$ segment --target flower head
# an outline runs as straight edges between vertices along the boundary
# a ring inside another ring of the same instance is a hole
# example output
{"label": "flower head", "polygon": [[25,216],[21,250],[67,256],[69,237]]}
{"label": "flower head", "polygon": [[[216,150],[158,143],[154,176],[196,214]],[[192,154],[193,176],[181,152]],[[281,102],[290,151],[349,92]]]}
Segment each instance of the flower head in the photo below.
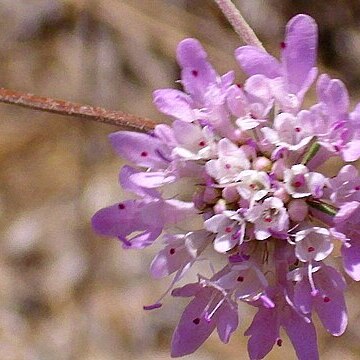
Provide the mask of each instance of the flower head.
{"label": "flower head", "polygon": [[[326,330],[337,337],[344,332],[348,322],[344,297],[345,283],[341,273],[327,264],[337,241],[341,247],[344,270],[356,281],[360,281],[360,183],[357,169],[348,162],[360,159],[360,104],[350,113],[348,93],[343,83],[322,74],[316,81],[318,102],[309,109],[302,109],[304,96],[317,77],[315,61],[317,44],[317,25],[308,15],[297,15],[288,23],[279,61],[264,51],[252,46],[243,46],[236,50],[235,57],[248,77],[243,86],[234,85],[234,72],[220,76],[208,61],[206,52],[196,39],[186,39],[178,45],[177,59],[181,69],[181,84],[185,90],[162,89],[154,92],[154,102],[159,110],[174,120],[171,126],[158,125],[152,134],[139,134],[121,131],[110,136],[111,142],[118,154],[138,167],[125,166],[120,173],[120,183],[124,189],[135,194],[136,199],[126,200],[101,210],[93,216],[93,227],[99,234],[117,237],[126,249],[147,247],[163,234],[165,244],[151,263],[151,273],[155,279],[173,275],[170,286],[161,299],[145,309],[159,308],[165,294],[191,298],[173,335],[172,357],[193,353],[216,328],[221,341],[227,342],[239,323],[238,302],[258,307],[258,311],[246,334],[249,338],[248,348],[251,359],[263,359],[276,343],[280,347],[284,339],[280,338],[279,329],[283,327],[294,347],[298,358],[315,360],[319,357],[316,342],[316,334],[311,315],[316,312]],[[197,261],[211,261],[211,275],[198,275],[199,281],[173,289]],[[167,187],[184,179],[192,184],[192,199],[179,196],[165,197]],[[319,166],[332,157],[344,163],[337,176],[332,177]],[[179,231],[179,224],[197,216],[201,226],[193,231]],[[212,263],[212,253],[223,259],[219,271]]]}

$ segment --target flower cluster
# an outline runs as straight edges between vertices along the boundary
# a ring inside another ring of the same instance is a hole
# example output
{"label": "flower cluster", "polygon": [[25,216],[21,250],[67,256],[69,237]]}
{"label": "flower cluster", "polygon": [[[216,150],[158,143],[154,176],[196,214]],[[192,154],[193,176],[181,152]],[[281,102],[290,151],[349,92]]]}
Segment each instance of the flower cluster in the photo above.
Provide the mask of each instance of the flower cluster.
{"label": "flower cluster", "polygon": [[[172,339],[172,356],[177,357],[194,352],[216,328],[221,341],[227,342],[239,324],[238,305],[241,301],[257,308],[257,312],[245,335],[249,336],[248,351],[251,359],[263,359],[275,344],[281,347],[280,328],[284,328],[300,360],[318,360],[316,333],[311,316],[316,313],[325,329],[334,336],[342,335],[347,325],[347,312],[344,299],[345,281],[329,256],[340,247],[344,271],[356,281],[360,281],[360,178],[357,169],[347,163],[360,159],[360,104],[350,113],[348,92],[342,82],[327,75],[319,76],[315,65],[317,46],[317,26],[313,19],[305,15],[297,15],[287,24],[285,40],[281,44],[281,61],[258,48],[251,46],[240,47],[235,51],[236,60],[248,77],[244,84],[234,84],[234,71],[219,76],[207,60],[207,54],[196,39],[186,39],[178,45],[177,59],[181,69],[181,84],[184,90],[166,89],[155,91],[154,102],[159,110],[173,119],[172,125],[157,125],[152,133],[144,134],[122,131],[110,135],[111,143],[119,155],[138,167],[124,166],[120,173],[120,185],[127,191],[134,193],[136,197],[98,211],[93,218],[93,227],[99,234],[117,237],[125,249],[144,248],[152,244],[162,233],[164,246],[151,263],[151,273],[156,279],[173,275],[169,291],[172,296],[192,298],[182,315]],[[212,250],[222,255],[223,266],[208,277],[199,274],[197,281],[178,288],[174,287],[195,262],[209,258]],[[302,109],[304,95],[316,81],[317,103],[306,110]],[[185,179],[192,187],[192,195],[174,196],[169,189]],[[195,216],[201,218],[201,227],[189,232],[179,232],[179,224]],[[340,165],[336,172],[324,162],[335,157]],[[145,309],[161,307],[161,300]]]}

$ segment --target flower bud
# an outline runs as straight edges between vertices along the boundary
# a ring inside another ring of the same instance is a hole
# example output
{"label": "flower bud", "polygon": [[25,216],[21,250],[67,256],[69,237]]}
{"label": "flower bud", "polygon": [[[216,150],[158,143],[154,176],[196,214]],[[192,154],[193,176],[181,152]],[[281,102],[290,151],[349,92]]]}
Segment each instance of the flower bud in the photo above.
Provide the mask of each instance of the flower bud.
{"label": "flower bud", "polygon": [[288,207],[288,213],[291,220],[295,222],[300,222],[304,220],[308,214],[308,206],[304,200],[300,199],[296,199],[289,202]]}
{"label": "flower bud", "polygon": [[272,167],[272,171],[278,180],[282,180],[284,176],[284,172],[287,168],[283,159],[280,159],[274,162]]}
{"label": "flower bud", "polygon": [[257,157],[253,162],[253,169],[259,171],[261,171],[270,172],[270,171],[272,167],[272,162],[267,157],[261,156],[263,157]]}
{"label": "flower bud", "polygon": [[229,203],[238,201],[239,199],[239,194],[236,187],[234,186],[228,186],[223,189],[222,194],[223,198]]}
{"label": "flower bud", "polygon": [[225,200],[223,199],[222,199],[218,200],[218,201],[213,208],[215,213],[216,214],[220,214],[227,209]]}

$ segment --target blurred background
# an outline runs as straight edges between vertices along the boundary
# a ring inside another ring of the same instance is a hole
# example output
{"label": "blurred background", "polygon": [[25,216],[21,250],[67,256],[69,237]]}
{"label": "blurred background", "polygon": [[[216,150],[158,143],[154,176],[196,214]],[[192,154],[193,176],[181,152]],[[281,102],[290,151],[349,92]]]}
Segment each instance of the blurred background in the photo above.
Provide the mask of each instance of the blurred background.
{"label": "blurred background", "polygon": [[[148,267],[156,250],[152,248],[139,252],[122,250],[117,241],[94,236],[89,224],[92,214],[100,208],[118,201],[123,196],[117,184],[117,176],[122,161],[113,154],[106,135],[119,129],[105,125],[31,111],[0,104],[0,360],[133,360],[170,359],[169,350],[171,335],[185,303],[170,297],[162,309],[154,312],[143,312],[142,305],[152,303],[167,286],[166,280],[160,282],[150,279]],[[189,36],[198,38],[207,50],[213,63],[220,73],[237,68],[232,53],[241,43],[212,0],[0,0],[0,86],[22,91],[126,111],[161,122],[166,120],[152,106],[152,90],[159,88],[176,86],[179,70],[175,62],[175,46],[182,39]],[[345,82],[352,94],[353,103],[360,100],[360,2],[356,0],[293,0],[234,0],[267,48],[277,55],[287,20],[296,13],[305,12],[314,17],[320,26],[320,68]],[[360,287],[350,283],[348,295],[350,325],[346,334],[337,340],[319,330],[319,340],[322,359],[360,359]],[[242,325],[228,345],[222,345],[215,335],[195,354],[187,358],[194,360],[211,359],[218,360],[247,359],[246,342],[242,334],[251,321],[244,307]],[[284,338],[284,346],[271,353],[267,359],[295,360],[295,354]],[[243,77],[238,69],[239,82]]]}

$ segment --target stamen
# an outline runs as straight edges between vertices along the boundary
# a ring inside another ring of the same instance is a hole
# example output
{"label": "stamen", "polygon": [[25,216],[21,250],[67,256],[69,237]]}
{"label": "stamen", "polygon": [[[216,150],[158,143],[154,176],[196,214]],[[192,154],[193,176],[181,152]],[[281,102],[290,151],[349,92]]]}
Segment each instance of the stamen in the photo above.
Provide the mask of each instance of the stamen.
{"label": "stamen", "polygon": [[123,243],[125,247],[131,247],[132,245],[132,243],[124,237],[120,237],[119,235],[119,238],[118,236],[119,240]]}
{"label": "stamen", "polygon": [[225,300],[225,298],[223,297],[214,308],[210,314],[206,313],[205,316],[206,321],[210,322],[212,317],[213,317],[213,316],[223,303]]}
{"label": "stamen", "polygon": [[310,285],[312,290],[311,295],[314,297],[318,295],[319,291],[320,290],[316,289],[312,273],[312,265],[310,262],[308,265],[308,276]]}
{"label": "stamen", "polygon": [[176,254],[175,253],[176,250],[173,248],[172,247],[169,251],[170,255]]}
{"label": "stamen", "polygon": [[274,302],[266,295],[261,295],[260,298],[264,306],[265,307],[269,309],[274,308],[275,306]]}
{"label": "stamen", "polygon": [[280,44],[280,48],[283,49],[287,48],[286,47],[286,43],[285,42],[281,42]]}
{"label": "stamen", "polygon": [[161,303],[156,303],[151,305],[145,306],[143,306],[143,309],[147,311],[157,309],[163,306],[162,305]]}
{"label": "stamen", "polygon": [[238,276],[237,281],[239,282],[243,282],[244,281],[244,277],[242,276]]}
{"label": "stamen", "polygon": [[277,346],[281,347],[283,342],[283,340],[279,338],[276,343],[277,343]]}

